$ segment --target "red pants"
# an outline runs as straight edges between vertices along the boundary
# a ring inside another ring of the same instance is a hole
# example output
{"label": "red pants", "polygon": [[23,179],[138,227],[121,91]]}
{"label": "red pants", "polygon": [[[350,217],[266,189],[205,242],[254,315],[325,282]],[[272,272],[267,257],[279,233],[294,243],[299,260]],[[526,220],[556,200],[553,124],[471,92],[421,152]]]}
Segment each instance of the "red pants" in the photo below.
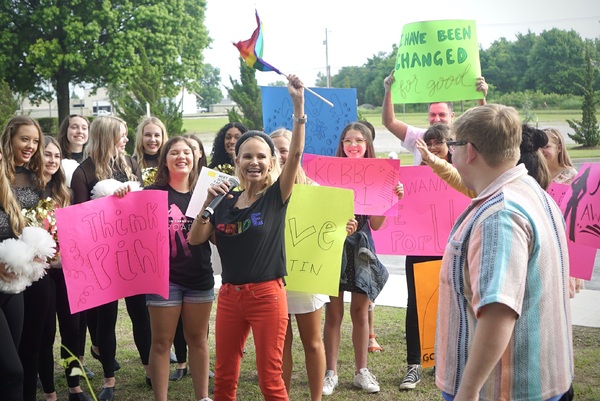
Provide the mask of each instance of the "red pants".
{"label": "red pants", "polygon": [[283,348],[288,320],[286,293],[281,279],[266,282],[237,285],[225,284],[220,288],[218,296],[215,333],[216,341],[216,358],[214,396],[214,401],[235,400],[243,349],[251,328],[252,330],[256,353],[256,362],[260,388],[265,400],[289,400],[282,377],[282,364]]}

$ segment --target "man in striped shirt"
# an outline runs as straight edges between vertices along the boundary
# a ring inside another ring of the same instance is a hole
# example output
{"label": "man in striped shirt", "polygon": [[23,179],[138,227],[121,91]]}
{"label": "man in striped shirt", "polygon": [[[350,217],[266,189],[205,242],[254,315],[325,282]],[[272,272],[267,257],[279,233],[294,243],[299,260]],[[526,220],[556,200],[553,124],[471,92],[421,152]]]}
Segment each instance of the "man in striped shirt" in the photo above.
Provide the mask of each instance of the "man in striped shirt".
{"label": "man in striped shirt", "polygon": [[454,149],[453,162],[466,185],[478,194],[454,225],[444,254],[440,279],[436,350],[436,382],[445,400],[524,400],[555,401],[572,399],[571,386],[573,378],[573,356],[568,289],[569,268],[564,220],[557,205],[528,173],[523,165],[515,166],[518,159],[522,133],[519,115],[513,108],[497,105],[485,105],[467,111],[455,121],[452,128],[457,140],[447,144]]}

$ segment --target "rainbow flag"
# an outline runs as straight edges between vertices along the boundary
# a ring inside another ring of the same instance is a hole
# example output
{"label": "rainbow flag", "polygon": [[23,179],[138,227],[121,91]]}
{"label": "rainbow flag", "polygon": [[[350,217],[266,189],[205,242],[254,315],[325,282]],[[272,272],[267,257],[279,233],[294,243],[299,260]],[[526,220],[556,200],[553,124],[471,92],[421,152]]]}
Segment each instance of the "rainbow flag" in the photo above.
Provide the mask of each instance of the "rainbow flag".
{"label": "rainbow flag", "polygon": [[271,71],[282,74],[278,69],[272,66],[263,60],[262,61],[263,45],[263,25],[261,22],[257,12],[256,15],[257,26],[250,39],[232,44],[239,50],[241,56],[249,66],[261,71]]}

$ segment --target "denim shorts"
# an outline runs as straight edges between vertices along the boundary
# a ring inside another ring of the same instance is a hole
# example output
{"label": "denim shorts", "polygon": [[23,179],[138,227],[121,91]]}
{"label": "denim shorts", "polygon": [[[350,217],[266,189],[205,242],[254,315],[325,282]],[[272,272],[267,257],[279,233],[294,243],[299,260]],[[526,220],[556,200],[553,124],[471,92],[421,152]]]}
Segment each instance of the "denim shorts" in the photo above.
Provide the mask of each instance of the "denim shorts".
{"label": "denim shorts", "polygon": [[146,294],[146,306],[152,306],[163,307],[178,306],[184,303],[206,303],[213,302],[215,297],[214,294],[214,288],[207,290],[192,290],[176,284],[169,282],[169,298],[166,299],[159,295],[155,294]]}

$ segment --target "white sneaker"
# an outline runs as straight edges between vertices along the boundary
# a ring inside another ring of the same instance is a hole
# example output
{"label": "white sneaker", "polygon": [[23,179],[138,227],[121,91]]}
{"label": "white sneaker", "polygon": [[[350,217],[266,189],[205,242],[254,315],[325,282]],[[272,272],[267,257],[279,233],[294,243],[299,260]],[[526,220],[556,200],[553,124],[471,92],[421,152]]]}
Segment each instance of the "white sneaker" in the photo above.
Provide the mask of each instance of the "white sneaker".
{"label": "white sneaker", "polygon": [[380,391],[380,388],[375,376],[366,368],[361,368],[354,378],[354,386],[362,389],[369,393],[375,393]]}
{"label": "white sneaker", "polygon": [[327,370],[325,375],[322,394],[325,395],[331,395],[338,384],[338,376],[334,374],[334,370]]}
{"label": "white sneaker", "polygon": [[213,401],[211,398],[207,397],[204,398],[198,401]]}

